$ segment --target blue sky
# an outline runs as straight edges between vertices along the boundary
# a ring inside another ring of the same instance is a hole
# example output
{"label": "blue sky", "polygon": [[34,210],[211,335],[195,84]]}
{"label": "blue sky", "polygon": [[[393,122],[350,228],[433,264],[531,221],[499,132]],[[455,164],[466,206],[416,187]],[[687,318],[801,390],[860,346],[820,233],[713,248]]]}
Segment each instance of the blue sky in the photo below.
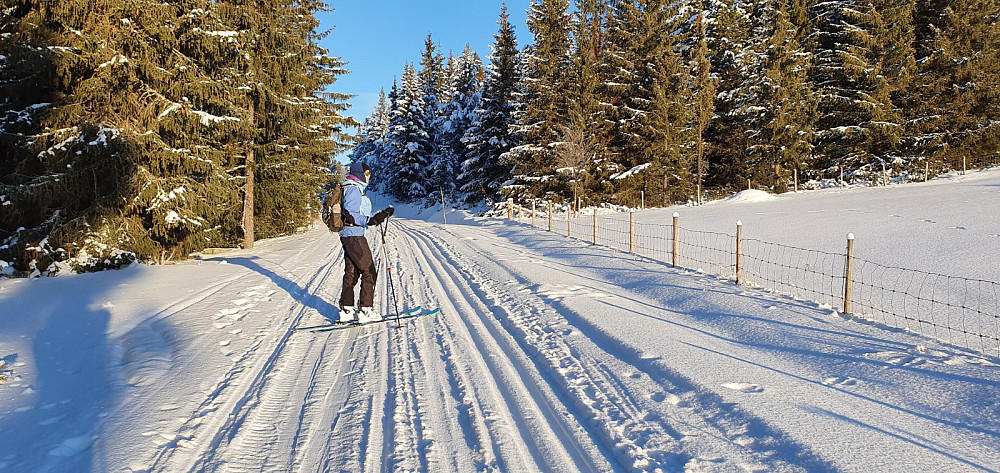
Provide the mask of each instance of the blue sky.
{"label": "blue sky", "polygon": [[[356,94],[347,113],[360,122],[373,111],[381,88],[388,93],[394,78],[402,74],[403,66],[408,62],[418,63],[429,32],[446,57],[451,50],[458,56],[467,43],[486,61],[497,30],[502,0],[416,0],[384,1],[362,0],[328,0],[334,11],[318,14],[322,30],[333,28],[332,33],[320,43],[331,55],[340,57],[348,63],[349,74],[339,77],[331,91]],[[523,47],[532,38],[525,24],[529,0],[508,0],[506,4],[519,46]]]}

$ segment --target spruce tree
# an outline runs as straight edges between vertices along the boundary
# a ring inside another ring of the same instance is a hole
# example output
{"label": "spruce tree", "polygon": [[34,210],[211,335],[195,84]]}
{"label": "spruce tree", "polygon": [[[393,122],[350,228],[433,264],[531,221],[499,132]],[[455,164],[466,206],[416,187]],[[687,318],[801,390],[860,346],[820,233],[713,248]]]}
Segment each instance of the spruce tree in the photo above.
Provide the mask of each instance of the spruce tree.
{"label": "spruce tree", "polygon": [[607,25],[610,8],[608,0],[582,0],[577,2],[572,24],[573,45],[567,90],[567,127],[563,134],[568,130],[580,130],[583,142],[579,146],[585,150],[586,161],[581,166],[592,179],[586,186],[600,197],[613,193],[613,187],[608,178],[619,170],[607,148],[608,132],[607,122],[602,117],[603,110],[601,90],[606,72],[601,65],[605,59],[607,44]]}
{"label": "spruce tree", "polygon": [[812,150],[813,123],[815,119],[815,103],[807,75],[810,65],[810,55],[801,49],[800,34],[784,1],[757,2],[752,15],[754,36],[750,46],[755,61],[747,71],[743,89],[748,92],[739,114],[747,125],[747,153],[748,167],[747,178],[776,192],[784,192],[792,182],[794,169],[805,170]]}
{"label": "spruce tree", "polygon": [[436,187],[450,196],[460,188],[459,175],[459,166],[469,150],[468,145],[463,140],[464,136],[474,125],[478,119],[477,111],[480,107],[482,92],[482,85],[480,79],[483,69],[481,58],[472,50],[470,45],[466,45],[462,55],[455,59],[448,93],[449,99],[442,111],[442,124],[436,129],[440,133],[438,150],[439,154],[432,164],[432,173],[436,178]]}
{"label": "spruce tree", "polygon": [[[131,251],[144,261],[180,257],[203,247],[233,245],[241,235],[240,194],[251,152],[263,157],[256,180],[266,197],[257,201],[258,212],[268,215],[262,226],[264,236],[290,231],[311,220],[315,189],[325,173],[317,170],[344,141],[343,95],[318,96],[340,71],[340,62],[317,47],[314,12],[323,6],[320,2],[214,2],[195,0],[169,3],[135,0],[112,3],[75,1],[23,4],[2,11],[1,55],[11,59],[0,62],[0,80],[6,97],[20,97],[3,103],[0,137],[12,152],[3,157],[2,194],[13,197],[11,204],[0,209],[0,228],[26,227],[21,243],[47,239],[52,248],[64,247],[64,255],[87,255],[77,261],[104,261],[103,255]],[[24,269],[38,255],[17,255],[18,264]],[[36,61],[28,51],[44,51]]]}
{"label": "spruce tree", "polygon": [[568,112],[568,99],[570,90],[571,46],[569,4],[568,0],[532,0],[529,7],[527,22],[528,29],[534,36],[535,43],[527,48],[524,55],[525,76],[524,81],[524,97],[520,98],[524,107],[515,129],[521,143],[511,154],[519,186],[530,186],[525,177],[553,176],[556,168],[555,149],[561,141],[561,130],[570,123]]}
{"label": "spruce tree", "polygon": [[856,179],[875,180],[883,165],[890,163],[897,157],[902,139],[902,119],[893,99],[895,92],[905,90],[912,62],[912,20],[907,13],[912,2],[851,1],[822,2],[812,9],[817,24],[815,63],[810,79],[815,85],[819,97],[816,150],[822,160],[818,163],[821,174],[834,175],[838,166],[846,170],[847,176]]}
{"label": "spruce tree", "polygon": [[605,96],[605,116],[611,128],[610,145],[618,157],[618,164],[625,169],[641,167],[641,172],[617,183],[618,190],[637,194],[639,190],[651,197],[659,195],[664,204],[687,199],[694,194],[692,157],[687,151],[692,145],[690,125],[694,115],[690,105],[694,80],[690,68],[676,47],[685,40],[681,33],[680,5],[658,0],[646,0],[641,2],[617,2],[612,10],[608,33],[607,78],[603,88]]}
{"label": "spruce tree", "polygon": [[407,64],[404,68],[392,121],[390,122],[389,141],[393,148],[391,156],[394,162],[392,176],[392,180],[389,184],[390,193],[401,201],[408,202],[424,198],[429,193],[424,180],[424,170],[428,164],[428,157],[430,156],[428,128],[426,121],[426,108],[420,81],[412,64]]}
{"label": "spruce tree", "polygon": [[499,199],[502,185],[511,179],[512,163],[504,157],[517,143],[510,130],[517,107],[515,95],[518,91],[521,75],[520,62],[515,34],[507,13],[506,6],[502,6],[499,22],[499,31],[495,34],[486,74],[481,106],[476,115],[477,120],[462,139],[467,146],[467,154],[461,166],[461,172],[459,180],[462,184],[461,192],[465,195],[465,202],[470,203]]}
{"label": "spruce tree", "polygon": [[915,80],[919,96],[919,104],[912,113],[913,121],[917,123],[914,144],[917,150],[932,162],[931,168],[957,169],[963,167],[963,159],[973,162],[985,158],[992,162],[1000,152],[1000,129],[995,122],[1000,113],[1000,55],[997,46],[1000,42],[1000,4],[992,0],[956,0],[952,2],[922,2],[915,15],[923,23],[918,23],[916,29],[920,33],[917,50],[920,55],[919,77]]}
{"label": "spruce tree", "polygon": [[371,189],[378,190],[384,189],[384,184],[389,181],[389,172],[387,148],[388,144],[387,139],[392,110],[383,88],[379,93],[379,98],[372,114],[365,121],[359,131],[359,142],[354,149],[351,155],[351,162],[357,161],[367,164],[373,171],[369,185]]}

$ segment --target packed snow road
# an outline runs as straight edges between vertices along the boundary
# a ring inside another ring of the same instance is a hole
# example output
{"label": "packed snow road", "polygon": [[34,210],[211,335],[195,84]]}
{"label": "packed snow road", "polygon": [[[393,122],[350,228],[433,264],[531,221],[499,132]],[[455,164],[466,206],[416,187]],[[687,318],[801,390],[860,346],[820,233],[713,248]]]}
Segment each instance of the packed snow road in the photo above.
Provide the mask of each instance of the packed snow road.
{"label": "packed snow road", "polygon": [[[388,261],[383,261],[375,305],[387,315],[396,310],[386,288],[385,265],[390,267],[400,310],[419,306],[442,309],[437,316],[321,333],[298,331],[335,318],[343,256],[336,238],[323,229],[265,242],[252,251],[232,252],[173,267],[129,269],[116,276],[88,275],[55,280],[4,283],[0,303],[18,310],[30,300],[45,308],[35,318],[12,319],[10,336],[0,336],[0,357],[15,353],[15,381],[0,386],[6,407],[0,407],[0,471],[687,471],[988,471],[1000,469],[1000,369],[995,360],[921,337],[843,318],[829,309],[734,286],[730,283],[524,226],[491,221],[443,225],[394,218],[387,235]],[[86,307],[87,324],[56,317],[72,307]],[[63,292],[61,306],[47,307],[44,295]],[[378,255],[382,239],[371,238]]]}

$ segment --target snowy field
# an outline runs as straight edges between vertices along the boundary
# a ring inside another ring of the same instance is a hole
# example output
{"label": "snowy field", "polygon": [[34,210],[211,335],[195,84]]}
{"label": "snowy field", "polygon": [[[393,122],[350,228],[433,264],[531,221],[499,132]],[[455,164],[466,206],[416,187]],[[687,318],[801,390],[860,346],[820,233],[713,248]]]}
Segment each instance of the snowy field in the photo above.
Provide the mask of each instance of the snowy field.
{"label": "snowy field", "polygon": [[[846,317],[814,303],[795,300],[534,228],[502,221],[470,219],[454,211],[443,226],[440,215],[401,209],[389,230],[387,248],[400,308],[441,308],[440,315],[320,334],[298,331],[334,318],[343,258],[336,237],[321,229],[259,243],[253,251],[236,250],[181,264],[38,280],[0,280],[0,355],[8,380],[0,386],[0,471],[566,471],[1000,471],[1000,359],[914,334]],[[697,208],[640,211],[637,221],[666,223],[679,210],[686,228],[727,232],[741,219],[749,237],[807,248],[841,251],[848,231],[857,235],[859,257],[920,270],[994,280],[1000,279],[1000,172],[991,171],[890,188],[834,190],[717,202]],[[375,303],[384,313],[394,313],[382,273]]]}

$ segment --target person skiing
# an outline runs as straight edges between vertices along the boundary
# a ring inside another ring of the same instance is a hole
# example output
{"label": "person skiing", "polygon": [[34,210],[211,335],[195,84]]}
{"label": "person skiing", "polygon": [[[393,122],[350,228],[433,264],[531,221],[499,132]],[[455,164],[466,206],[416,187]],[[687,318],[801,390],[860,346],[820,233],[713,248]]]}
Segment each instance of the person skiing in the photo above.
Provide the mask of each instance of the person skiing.
{"label": "person skiing", "polygon": [[[365,163],[355,162],[350,165],[349,174],[342,183],[343,189],[343,218],[345,226],[339,233],[344,252],[345,267],[340,305],[339,323],[354,323],[357,316],[357,323],[368,323],[382,321],[382,315],[375,312],[373,306],[374,292],[377,276],[377,271],[366,236],[368,226],[378,226],[394,213],[394,208],[390,206],[372,215],[372,203],[364,193],[370,179],[371,171]],[[360,278],[361,283],[360,296],[360,310],[355,307],[354,287]]]}

